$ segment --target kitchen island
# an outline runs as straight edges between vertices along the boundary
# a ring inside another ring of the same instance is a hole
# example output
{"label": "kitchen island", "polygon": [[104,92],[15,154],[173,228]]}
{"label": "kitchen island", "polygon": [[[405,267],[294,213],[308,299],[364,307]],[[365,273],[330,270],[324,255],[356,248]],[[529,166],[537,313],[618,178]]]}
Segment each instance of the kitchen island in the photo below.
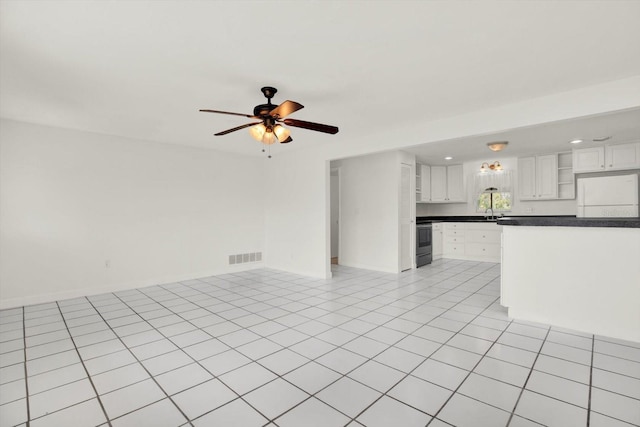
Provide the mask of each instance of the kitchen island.
{"label": "kitchen island", "polygon": [[553,325],[633,341],[640,342],[640,218],[571,218],[529,217],[498,219],[498,224],[503,226],[501,270],[501,304],[508,308],[509,317]]}

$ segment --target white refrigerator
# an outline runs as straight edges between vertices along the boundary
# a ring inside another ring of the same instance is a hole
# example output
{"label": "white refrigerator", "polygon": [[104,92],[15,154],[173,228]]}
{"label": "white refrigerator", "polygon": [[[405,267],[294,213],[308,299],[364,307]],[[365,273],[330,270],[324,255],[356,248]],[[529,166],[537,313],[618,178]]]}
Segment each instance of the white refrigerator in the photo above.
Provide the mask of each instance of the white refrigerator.
{"label": "white refrigerator", "polygon": [[614,176],[579,178],[577,181],[577,217],[596,217],[600,218],[609,217],[639,217],[638,200],[638,175],[636,174]]}

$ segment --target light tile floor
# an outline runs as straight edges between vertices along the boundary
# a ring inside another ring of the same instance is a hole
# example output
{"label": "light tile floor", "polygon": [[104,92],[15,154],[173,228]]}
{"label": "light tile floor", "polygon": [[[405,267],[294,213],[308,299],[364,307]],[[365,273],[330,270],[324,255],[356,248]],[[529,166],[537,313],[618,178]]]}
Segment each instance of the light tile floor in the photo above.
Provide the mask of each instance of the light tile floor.
{"label": "light tile floor", "polygon": [[326,281],[265,269],[0,311],[0,426],[128,426],[352,426],[461,426],[486,427],[575,426],[610,427],[640,425],[640,344],[509,319],[499,303],[499,268],[498,264],[440,260],[429,266],[397,275],[333,266],[334,278]]}

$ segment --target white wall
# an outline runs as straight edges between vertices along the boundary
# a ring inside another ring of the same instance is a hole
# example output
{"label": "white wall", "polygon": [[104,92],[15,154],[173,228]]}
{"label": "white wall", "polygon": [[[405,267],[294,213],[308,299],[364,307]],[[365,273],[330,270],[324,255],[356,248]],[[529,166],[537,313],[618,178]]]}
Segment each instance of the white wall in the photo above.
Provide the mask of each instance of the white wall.
{"label": "white wall", "polygon": [[341,160],[340,165],[340,220],[341,228],[340,265],[398,273],[399,233],[399,180],[400,176],[398,155],[395,151]]}
{"label": "white wall", "polygon": [[[499,160],[504,170],[509,170],[513,171],[513,196],[512,210],[504,215],[576,215],[577,210],[575,199],[563,200],[537,201],[520,201],[518,197],[518,165],[517,158],[513,157],[509,158],[500,158]],[[483,162],[493,163],[497,158],[488,157],[477,161],[467,162],[463,163],[463,167],[467,198],[467,203],[418,203],[416,209],[417,216],[435,216],[458,215],[462,216],[473,215],[484,215],[476,211],[476,201],[473,192],[473,181],[474,177],[479,171],[480,167]]]}
{"label": "white wall", "polygon": [[[329,161],[366,154],[405,148],[414,145],[475,135],[488,134],[526,126],[532,126],[552,121],[588,116],[640,106],[640,75],[629,78],[555,94],[442,119],[410,124],[377,126],[374,135],[355,135],[342,125],[340,133],[329,138],[309,132],[304,133],[305,138],[322,138],[323,145],[288,152],[284,151],[267,164],[268,193],[266,204],[266,238],[268,254],[267,266],[319,277],[330,277]],[[302,144],[301,138],[296,138],[295,144]]]}
{"label": "white wall", "polygon": [[215,151],[141,141],[2,120],[0,130],[0,305],[6,307],[197,277],[255,267],[261,264],[228,265],[228,254],[264,251],[264,159],[224,154]]}
{"label": "white wall", "polygon": [[265,227],[266,263],[268,267],[305,275],[320,277],[327,277],[330,273],[330,213],[328,209],[330,205],[330,177],[329,162],[323,158],[309,155],[313,151],[294,150],[289,152],[284,151],[266,162],[265,191]]}

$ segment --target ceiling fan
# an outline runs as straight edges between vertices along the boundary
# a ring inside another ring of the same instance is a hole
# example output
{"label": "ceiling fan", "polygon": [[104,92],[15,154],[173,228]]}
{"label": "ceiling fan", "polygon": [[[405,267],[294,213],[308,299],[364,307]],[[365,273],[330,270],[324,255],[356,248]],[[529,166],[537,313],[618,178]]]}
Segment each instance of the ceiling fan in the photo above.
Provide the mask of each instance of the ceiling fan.
{"label": "ceiling fan", "polygon": [[241,129],[248,128],[252,137],[266,145],[270,145],[276,142],[283,143],[288,143],[292,141],[289,130],[279,123],[289,126],[302,128],[325,133],[335,134],[339,131],[338,127],[305,121],[287,118],[285,117],[305,107],[299,103],[293,101],[287,100],[278,105],[272,104],[271,100],[277,91],[275,87],[262,87],[261,91],[267,99],[267,103],[254,106],[253,115],[208,109],[201,109],[200,112],[206,112],[242,116],[260,121],[246,124],[216,133],[215,136],[222,136]]}

